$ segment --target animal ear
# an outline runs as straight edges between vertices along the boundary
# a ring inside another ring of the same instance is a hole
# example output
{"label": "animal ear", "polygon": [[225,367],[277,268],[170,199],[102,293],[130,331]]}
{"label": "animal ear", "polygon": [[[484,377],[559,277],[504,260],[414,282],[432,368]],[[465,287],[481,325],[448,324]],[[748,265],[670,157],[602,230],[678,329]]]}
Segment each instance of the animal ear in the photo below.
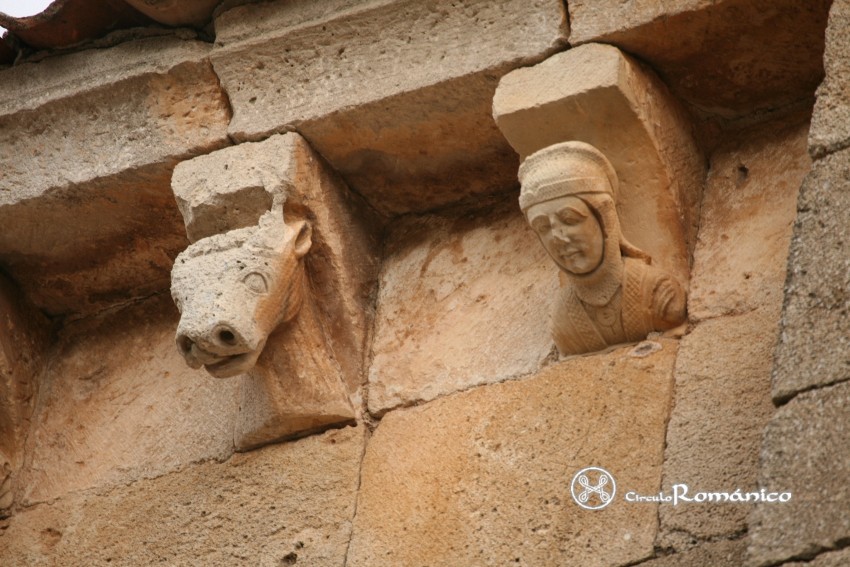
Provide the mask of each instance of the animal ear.
{"label": "animal ear", "polygon": [[297,221],[293,227],[297,233],[293,241],[294,252],[297,258],[302,258],[310,250],[312,243],[312,228],[310,223],[306,221]]}

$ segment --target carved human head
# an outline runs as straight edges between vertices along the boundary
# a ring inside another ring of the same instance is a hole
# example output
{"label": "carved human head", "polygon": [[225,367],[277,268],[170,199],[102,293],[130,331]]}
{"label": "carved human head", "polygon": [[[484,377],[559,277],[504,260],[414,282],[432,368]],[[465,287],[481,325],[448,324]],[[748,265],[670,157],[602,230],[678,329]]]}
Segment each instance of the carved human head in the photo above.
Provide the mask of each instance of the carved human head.
{"label": "carved human head", "polygon": [[177,346],[187,363],[194,368],[205,367],[212,376],[226,377],[244,373],[252,368],[263,349],[270,333],[279,325],[295,316],[303,301],[303,257],[311,247],[311,228],[306,221],[286,224],[280,213],[269,212],[262,217],[258,226],[240,229],[202,239],[192,245],[177,257],[172,272],[172,296],[181,314],[176,337]]}
{"label": "carved human head", "polygon": [[571,274],[582,275],[592,272],[601,264],[605,255],[606,236],[611,233],[604,217],[614,214],[614,201],[619,182],[613,167],[604,155],[591,145],[581,142],[566,142],[544,148],[526,158],[519,170],[521,185],[520,206],[547,252],[562,269]]}

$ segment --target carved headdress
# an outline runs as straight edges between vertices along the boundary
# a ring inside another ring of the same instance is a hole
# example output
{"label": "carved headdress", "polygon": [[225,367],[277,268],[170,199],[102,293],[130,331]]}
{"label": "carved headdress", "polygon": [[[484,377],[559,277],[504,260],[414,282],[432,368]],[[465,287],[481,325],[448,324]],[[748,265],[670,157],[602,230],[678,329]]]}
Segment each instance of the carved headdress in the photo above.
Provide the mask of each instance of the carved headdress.
{"label": "carved headdress", "polygon": [[526,158],[519,168],[519,179],[521,183],[520,207],[525,215],[533,205],[570,196],[583,200],[598,218],[604,236],[603,259],[599,267],[587,274],[566,273],[575,286],[576,292],[581,300],[592,305],[606,305],[620,287],[623,269],[622,256],[638,258],[650,264],[652,258],[645,252],[628,242],[621,232],[616,206],[619,184],[617,174],[609,160],[596,148],[584,142],[571,141],[553,145],[537,151]]}
{"label": "carved headdress", "polygon": [[592,194],[608,194],[616,202],[619,185],[618,178],[614,169],[609,160],[597,148],[582,142],[573,141],[556,144],[537,151],[526,158],[521,165],[518,174],[522,189],[519,201],[521,210],[525,213],[532,205],[562,197]]}

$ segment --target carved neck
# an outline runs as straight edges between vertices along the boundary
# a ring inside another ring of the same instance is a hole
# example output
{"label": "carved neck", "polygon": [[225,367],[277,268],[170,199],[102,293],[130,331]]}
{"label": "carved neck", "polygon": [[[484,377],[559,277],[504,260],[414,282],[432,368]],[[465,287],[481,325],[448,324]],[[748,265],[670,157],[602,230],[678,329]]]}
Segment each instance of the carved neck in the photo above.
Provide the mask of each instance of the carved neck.
{"label": "carved neck", "polygon": [[321,327],[316,301],[309,289],[307,282],[306,273],[302,270],[297,290],[293,290],[294,294],[290,309],[292,314],[282,325],[283,331],[292,336],[299,337],[313,334],[315,340],[316,333],[322,336]]}
{"label": "carved neck", "polygon": [[284,292],[285,302],[278,325],[290,325],[297,319],[305,304],[305,297],[310,295],[307,284],[306,270],[303,263],[299,263],[293,275],[289,280],[290,284]]}
{"label": "carved neck", "polygon": [[279,375],[314,375],[335,376],[340,372],[332,353],[325,330],[320,318],[317,304],[310,289],[306,272],[302,269],[297,279],[297,287],[292,289],[292,299],[286,309],[288,316],[269,337],[267,344],[258,364],[262,371],[271,371]]}
{"label": "carved neck", "polygon": [[583,275],[568,274],[569,280],[572,284],[578,297],[583,303],[599,307],[606,305],[612,300],[621,287],[623,278],[623,260],[618,255],[614,260],[605,262],[591,274]]}

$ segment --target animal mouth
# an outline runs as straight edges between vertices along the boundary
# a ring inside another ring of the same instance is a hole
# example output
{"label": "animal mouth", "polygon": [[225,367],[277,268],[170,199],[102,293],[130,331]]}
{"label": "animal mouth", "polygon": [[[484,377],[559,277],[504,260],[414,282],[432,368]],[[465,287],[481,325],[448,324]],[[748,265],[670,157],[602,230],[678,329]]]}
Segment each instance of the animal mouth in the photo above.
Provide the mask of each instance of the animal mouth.
{"label": "animal mouth", "polygon": [[195,343],[191,345],[184,356],[191,367],[196,368],[204,366],[208,373],[217,378],[224,378],[246,373],[253,367],[265,342],[257,349],[233,354],[223,355],[214,353],[204,349]]}
{"label": "animal mouth", "polygon": [[213,376],[222,378],[244,373],[250,369],[254,364],[256,357],[253,352],[243,353],[222,357],[216,362],[204,364],[206,370]]}

